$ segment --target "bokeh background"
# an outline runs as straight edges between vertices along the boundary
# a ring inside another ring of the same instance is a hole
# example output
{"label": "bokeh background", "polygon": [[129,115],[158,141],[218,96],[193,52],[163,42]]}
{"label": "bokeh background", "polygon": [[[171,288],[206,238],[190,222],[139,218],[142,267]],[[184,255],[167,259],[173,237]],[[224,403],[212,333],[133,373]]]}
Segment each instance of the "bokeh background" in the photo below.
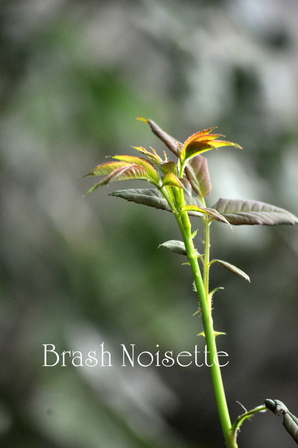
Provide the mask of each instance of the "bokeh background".
{"label": "bokeh background", "polygon": [[[285,208],[297,215],[298,165],[298,5],[296,0],[130,0],[2,0],[0,10],[1,275],[0,326],[0,446],[14,448],[182,448],[223,446],[207,367],[121,368],[121,344],[136,344],[137,351],[179,351],[205,347],[203,338],[195,336],[203,329],[198,316],[192,316],[197,307],[190,274],[181,257],[158,247],[161,242],[180,237],[170,214],[107,196],[114,190],[131,186],[122,182],[83,197],[94,179],[77,180],[110,154],[135,154],[130,145],[152,146],[159,151],[166,149],[145,124],[135,120],[136,115],[150,118],[180,141],[204,127],[218,126],[219,132],[243,146],[243,151],[228,147],[207,154],[213,185],[209,203],[210,207],[221,197],[256,199]],[[279,398],[298,415],[298,363],[297,302],[298,230],[293,226],[237,228],[232,232],[228,227],[215,222],[212,231],[212,256],[232,262],[251,275],[251,285],[218,266],[212,270],[212,286],[225,286],[215,295],[214,314],[217,329],[228,334],[218,339],[219,349],[229,353],[229,364],[223,370],[232,420],[243,411],[237,400],[248,409],[263,403],[265,398]],[[292,447],[294,442],[282,428],[282,420],[267,412],[244,424],[238,440],[241,447]],[[100,351],[101,342],[113,354],[113,367],[49,367],[43,367],[43,344],[54,344],[57,350]]]}

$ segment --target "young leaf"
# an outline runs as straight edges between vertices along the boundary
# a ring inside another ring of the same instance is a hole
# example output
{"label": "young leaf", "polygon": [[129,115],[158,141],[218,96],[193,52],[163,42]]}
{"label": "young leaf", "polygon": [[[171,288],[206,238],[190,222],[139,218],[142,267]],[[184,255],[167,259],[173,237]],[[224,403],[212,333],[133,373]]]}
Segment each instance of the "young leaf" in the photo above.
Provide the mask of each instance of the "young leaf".
{"label": "young leaf", "polygon": [[179,188],[183,188],[183,185],[180,180],[174,173],[170,172],[169,172],[167,173],[166,173],[162,180],[164,186],[170,186]]}
{"label": "young leaf", "polygon": [[246,273],[235,266],[227,262],[226,262],[222,260],[216,259],[211,261],[211,263],[216,262],[235,274],[236,274],[243,278],[249,282],[250,282],[250,278]]}
{"label": "young leaf", "polygon": [[185,173],[187,178],[191,184],[194,191],[201,197],[205,197],[209,195],[211,191],[211,185],[208,168],[208,164],[207,160],[204,156],[198,155],[191,159],[185,169]]}
{"label": "young leaf", "polygon": [[111,182],[123,180],[133,179],[150,180],[150,178],[145,168],[139,165],[135,164],[130,164],[126,166],[119,168],[116,169],[103,179],[102,180],[99,184],[99,186],[105,185]]}
{"label": "young leaf", "polygon": [[149,177],[145,168],[139,165],[131,164],[127,164],[126,166],[120,167],[115,169],[107,176],[88,190],[86,194],[87,195],[93,192],[97,188],[101,186],[106,185],[111,182],[133,179],[146,180],[152,183],[152,179]]}
{"label": "young leaf", "polygon": [[97,166],[91,170],[85,175],[82,177],[96,176],[101,175],[105,175],[109,174],[118,168],[125,167],[130,165],[130,163],[119,161],[121,162],[109,162],[103,163]]}
{"label": "young leaf", "polygon": [[180,150],[182,144],[164,131],[152,120],[140,117],[137,117],[138,120],[145,122],[149,124],[153,133],[164,142],[167,147],[177,156],[179,156]]}
{"label": "young leaf", "polygon": [[175,173],[176,171],[176,163],[171,161],[167,161],[169,162],[165,162],[161,163],[158,165],[161,171],[164,173],[170,172]]}
{"label": "young leaf", "polygon": [[184,242],[176,240],[170,240],[166,242],[159,245],[158,247],[164,247],[172,251],[182,255],[187,255],[187,253]]}
{"label": "young leaf", "polygon": [[132,146],[132,147],[145,155],[150,159],[156,164],[160,164],[164,162],[163,161],[161,158],[153,148],[149,148],[151,149],[151,152],[142,147],[140,147]]}
{"label": "young leaf", "polygon": [[233,146],[241,148],[238,144],[232,142],[220,140],[215,140],[219,137],[223,135],[219,134],[210,134],[214,127],[208,129],[200,131],[190,136],[184,143],[181,150],[181,159],[183,164],[185,161],[194,157],[197,155],[215,148],[218,148],[224,146]]}
{"label": "young leaf", "polygon": [[148,175],[154,182],[158,183],[159,181],[159,175],[154,166],[150,161],[144,158],[135,156],[123,155],[116,155],[112,157],[117,160],[125,162],[142,166],[146,171]]}
{"label": "young leaf", "polygon": [[230,224],[235,225],[264,225],[271,226],[285,224],[293,225],[298,223],[298,218],[291,213],[281,208],[265,203],[257,201],[249,200],[223,199],[221,198],[213,207],[213,209],[217,210],[221,215],[225,217]]}

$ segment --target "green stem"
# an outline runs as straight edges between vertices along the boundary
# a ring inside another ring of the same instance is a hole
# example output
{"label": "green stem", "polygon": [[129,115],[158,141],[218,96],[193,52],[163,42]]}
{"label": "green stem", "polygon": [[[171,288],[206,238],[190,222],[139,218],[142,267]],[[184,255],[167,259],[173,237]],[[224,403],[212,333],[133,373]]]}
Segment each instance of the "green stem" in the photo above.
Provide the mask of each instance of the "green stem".
{"label": "green stem", "polygon": [[204,266],[204,279],[202,277],[198,262],[197,254],[193,242],[191,228],[191,224],[187,212],[181,215],[175,214],[183,238],[187,253],[188,258],[192,271],[200,305],[202,315],[202,319],[207,349],[208,359],[216,402],[217,406],[222,430],[227,448],[237,448],[237,443],[231,438],[231,424],[223,383],[217,353],[216,338],[216,334],[214,330],[212,317],[211,300],[209,297],[209,264],[210,242],[210,223],[205,219],[205,243]]}
{"label": "green stem", "polygon": [[231,438],[234,445],[230,445],[233,447],[233,446],[237,447],[236,439],[241,426],[246,419],[251,419],[256,413],[261,412],[266,412],[267,410],[266,406],[262,405],[261,405],[249,411],[245,411],[242,415],[238,416],[231,428],[230,435]]}

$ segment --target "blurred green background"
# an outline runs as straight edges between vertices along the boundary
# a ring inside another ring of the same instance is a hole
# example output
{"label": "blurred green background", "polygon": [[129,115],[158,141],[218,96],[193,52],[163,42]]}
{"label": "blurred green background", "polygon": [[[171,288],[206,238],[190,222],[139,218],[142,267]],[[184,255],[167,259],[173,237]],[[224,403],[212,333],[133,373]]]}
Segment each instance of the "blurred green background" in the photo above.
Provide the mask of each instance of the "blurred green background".
{"label": "blurred green background", "polygon": [[[221,197],[256,199],[286,208],[297,215],[298,163],[298,3],[294,0],[158,0],[76,0],[1,0],[0,13],[1,270],[0,329],[0,446],[14,448],[203,448],[223,446],[207,367],[135,368],[121,367],[121,344],[135,344],[138,352],[145,350],[193,351],[196,343],[203,350],[204,340],[196,336],[202,329],[198,316],[192,317],[197,307],[190,274],[181,257],[158,248],[165,240],[179,238],[172,215],[107,196],[114,188],[104,188],[87,197],[83,197],[94,179],[77,180],[110,154],[135,154],[130,145],[166,149],[145,124],[135,120],[136,115],[151,118],[177,139],[183,142],[191,133],[213,126],[245,149],[226,148],[207,154],[213,186],[209,207]],[[212,255],[237,265],[251,276],[251,285],[218,266],[212,270],[211,285],[226,288],[215,295],[215,328],[228,334],[218,340],[219,348],[229,353],[229,364],[223,370],[232,419],[242,412],[237,400],[249,409],[263,403],[266,398],[279,398],[298,415],[297,273],[298,229],[293,227],[237,227],[233,231],[217,222],[212,227]],[[240,448],[272,446],[292,447],[294,442],[283,430],[281,420],[266,412],[245,423],[239,437]],[[102,343],[114,355],[112,367],[43,367],[43,344],[55,344],[56,350],[99,351]],[[132,186],[120,182],[114,189]],[[133,187],[146,187],[140,182]]]}

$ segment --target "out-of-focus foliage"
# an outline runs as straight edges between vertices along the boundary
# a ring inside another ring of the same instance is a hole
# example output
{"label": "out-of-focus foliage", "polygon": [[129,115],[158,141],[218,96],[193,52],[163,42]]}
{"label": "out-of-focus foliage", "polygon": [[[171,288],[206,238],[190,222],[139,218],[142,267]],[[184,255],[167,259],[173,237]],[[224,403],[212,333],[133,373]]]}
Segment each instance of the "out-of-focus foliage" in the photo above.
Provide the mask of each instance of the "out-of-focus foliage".
{"label": "out-of-focus foliage", "polygon": [[[192,351],[196,343],[203,350],[203,338],[195,337],[201,330],[196,301],[187,266],[181,267],[179,257],[157,247],[164,241],[179,236],[170,214],[107,197],[110,187],[83,198],[91,183],[76,180],[110,154],[127,154],[131,144],[165,149],[148,128],[134,118],[139,115],[151,118],[182,142],[193,132],[213,126],[245,149],[240,152],[232,148],[207,154],[215,202],[219,196],[265,201],[297,214],[298,166],[298,31],[296,21],[298,6],[295,0],[131,1],[9,0],[0,5],[0,28],[1,274],[0,325],[0,445],[13,448],[128,447],[210,447],[222,444],[207,368],[121,367],[121,344],[136,344],[139,351],[187,350]],[[250,275],[251,285],[215,266],[211,283],[225,288],[213,297],[218,330],[228,332],[219,341],[220,349],[229,353],[229,365],[222,369],[233,418],[241,412],[236,399],[248,409],[262,403],[267,396],[278,396],[297,415],[297,294],[298,236],[296,228],[238,228],[233,232],[226,226],[214,223],[212,257],[228,259]],[[43,344],[54,344],[57,350],[99,351],[102,343],[113,355],[113,367],[43,367]],[[244,425],[238,440],[241,447],[291,445],[267,413]]]}

